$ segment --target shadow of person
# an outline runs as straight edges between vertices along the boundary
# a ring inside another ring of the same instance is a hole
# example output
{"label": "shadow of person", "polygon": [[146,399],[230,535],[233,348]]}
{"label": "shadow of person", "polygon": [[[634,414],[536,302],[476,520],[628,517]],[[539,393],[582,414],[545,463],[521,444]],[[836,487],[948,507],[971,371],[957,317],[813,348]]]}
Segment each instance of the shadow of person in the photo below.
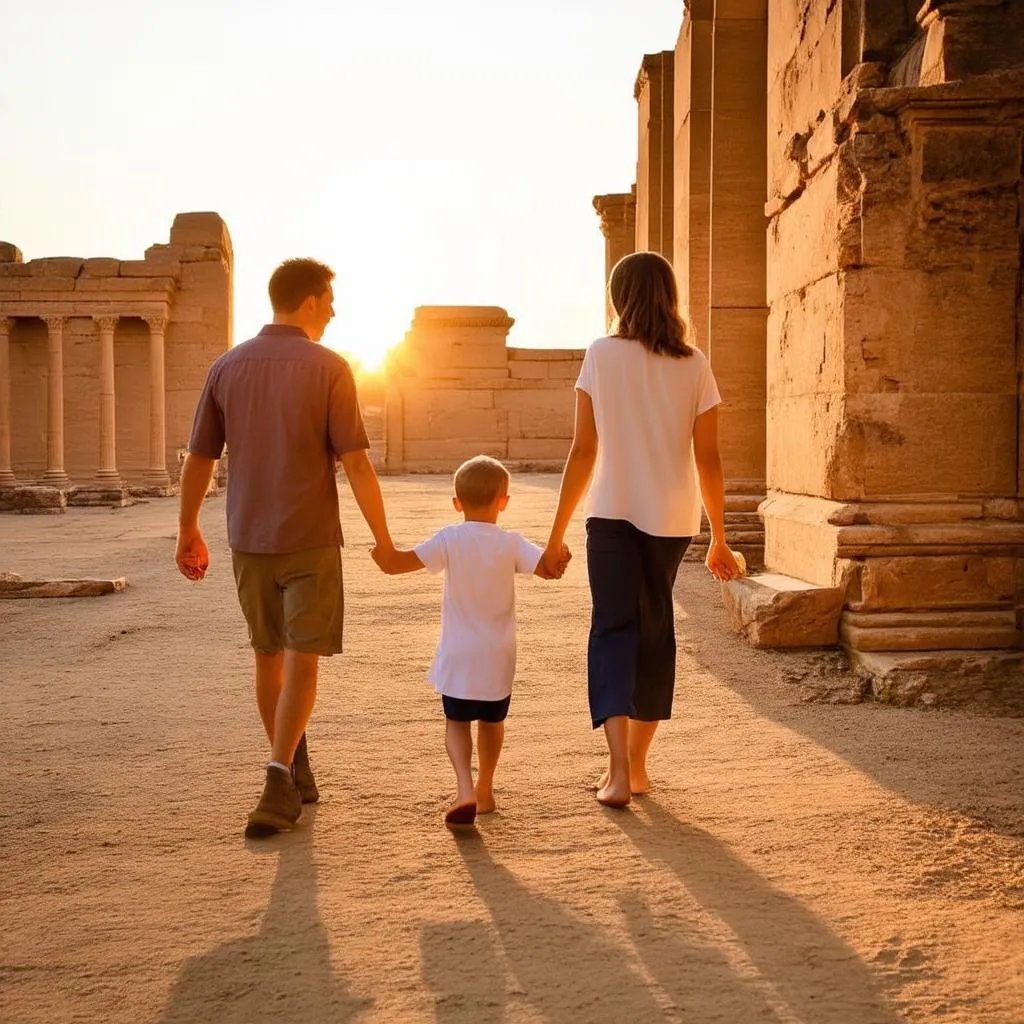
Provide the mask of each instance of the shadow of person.
{"label": "shadow of person", "polygon": [[[674,873],[698,904],[730,932],[729,945],[735,945],[751,979],[755,979],[763,1013],[766,1003],[779,1019],[809,1021],[819,1024],[896,1024],[901,1019],[890,1004],[879,981],[860,956],[821,919],[798,900],[776,888],[736,857],[724,843],[700,828],[679,821],[650,796],[642,801],[643,814],[615,814],[613,819],[648,861],[661,863]],[[672,991],[671,973],[663,952],[651,939],[651,930],[645,929],[643,935],[633,935],[650,972]],[[744,1012],[722,1019],[737,1020],[759,1019]]]}
{"label": "shadow of person", "polygon": [[306,827],[262,845],[259,852],[279,857],[269,904],[258,933],[227,942],[204,954],[186,959],[170,992],[168,1006],[160,1020],[166,1024],[236,1024],[248,1024],[269,1019],[338,1023],[358,1021],[372,1001],[353,997],[332,968],[328,935],[319,914],[316,898],[316,869],[312,854],[313,831]]}
{"label": "shadow of person", "polygon": [[494,941],[492,929],[484,922],[465,921],[428,925],[422,929],[420,943],[423,982],[435,992],[435,1020],[440,1024],[456,1024],[470,1020],[475,1024],[499,1024],[504,1019],[506,996],[506,970]]}
{"label": "shadow of person", "polygon": [[[478,892],[490,912],[510,972],[514,977],[518,995],[547,1021],[595,1024],[619,1024],[628,1020],[651,1021],[663,1019],[663,1013],[645,979],[627,963],[625,949],[613,940],[600,924],[588,922],[565,906],[526,887],[509,869],[495,862],[478,833],[458,837],[458,848]],[[500,975],[494,979],[496,986],[505,984]]]}
{"label": "shadow of person", "polygon": [[648,899],[637,891],[622,893],[619,900],[633,942],[650,974],[685,1021],[698,1021],[702,1024],[749,1022],[792,1021],[790,1016],[777,1014],[772,1002],[756,979],[744,977],[710,936],[699,936],[677,918],[666,919],[655,914]]}

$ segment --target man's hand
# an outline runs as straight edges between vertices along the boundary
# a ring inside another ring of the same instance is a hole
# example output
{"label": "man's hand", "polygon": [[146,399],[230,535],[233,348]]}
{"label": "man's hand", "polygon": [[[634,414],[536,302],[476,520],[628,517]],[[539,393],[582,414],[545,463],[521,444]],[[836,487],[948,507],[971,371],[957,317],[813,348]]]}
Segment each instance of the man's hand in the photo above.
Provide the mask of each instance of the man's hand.
{"label": "man's hand", "polygon": [[382,571],[388,574],[394,574],[394,564],[398,553],[394,546],[381,545],[377,544],[371,550],[371,556],[373,560]]}
{"label": "man's hand", "polygon": [[175,559],[178,570],[190,581],[197,582],[204,578],[209,566],[209,551],[201,532],[198,527],[188,528],[179,528]]}
{"label": "man's hand", "polygon": [[535,574],[545,579],[561,579],[572,557],[569,548],[564,543],[557,547],[548,547],[542,555]]}

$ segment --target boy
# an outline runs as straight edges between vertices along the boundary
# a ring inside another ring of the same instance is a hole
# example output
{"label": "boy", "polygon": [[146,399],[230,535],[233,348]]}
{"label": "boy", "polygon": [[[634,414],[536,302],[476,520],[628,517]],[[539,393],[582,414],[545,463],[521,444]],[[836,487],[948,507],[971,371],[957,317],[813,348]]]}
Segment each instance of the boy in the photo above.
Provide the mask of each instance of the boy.
{"label": "boy", "polygon": [[[384,573],[399,574],[426,568],[433,573],[445,571],[441,636],[428,678],[441,695],[446,721],[446,749],[456,774],[458,793],[444,820],[449,827],[471,826],[479,815],[494,811],[493,776],[504,739],[504,723],[509,707],[516,660],[514,575],[519,572],[559,579],[572,555],[564,544],[558,574],[549,574],[539,564],[542,550],[519,535],[497,526],[497,518],[508,505],[510,473],[498,460],[479,455],[463,464],[455,473],[453,506],[464,515],[464,522],[448,526],[412,550],[382,551],[376,546],[371,554]],[[478,721],[478,777],[474,787],[472,775],[472,721]]]}

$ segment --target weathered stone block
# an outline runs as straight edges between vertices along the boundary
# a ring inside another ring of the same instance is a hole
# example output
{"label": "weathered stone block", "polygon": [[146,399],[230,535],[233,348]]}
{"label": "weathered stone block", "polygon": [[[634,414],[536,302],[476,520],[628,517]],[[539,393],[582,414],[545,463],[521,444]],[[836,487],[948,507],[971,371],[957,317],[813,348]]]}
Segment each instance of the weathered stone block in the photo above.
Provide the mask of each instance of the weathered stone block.
{"label": "weathered stone block", "polygon": [[117,277],[122,261],[117,259],[97,257],[84,260],[79,277]]}
{"label": "weathered stone block", "polygon": [[224,261],[218,260],[183,264],[181,270],[181,279],[183,288],[191,288],[197,286],[212,286],[221,285],[226,287],[230,278],[230,270]]}
{"label": "weathered stone block", "polygon": [[27,264],[34,276],[57,278],[75,278],[81,271],[84,262],[82,258],[52,257],[33,260]]}
{"label": "weathered stone block", "polygon": [[0,263],[23,263],[23,255],[20,249],[11,243],[4,242],[0,242]]}
{"label": "weathered stone block", "polygon": [[548,369],[549,364],[545,362],[533,362],[520,359],[509,362],[509,372],[512,379],[545,379],[549,376]]}
{"label": "weathered stone block", "polygon": [[213,247],[229,254],[232,250],[231,240],[226,224],[220,216],[213,212],[191,212],[178,214],[173,223],[170,234],[170,244],[180,246],[192,246]]}
{"label": "weathered stone block", "polygon": [[723,584],[723,595],[731,627],[757,648],[783,648],[833,646],[839,641],[838,626],[843,603],[842,588],[824,588],[802,580],[776,574],[740,578]]}
{"label": "weathered stone block", "polygon": [[546,461],[563,463],[568,454],[571,439],[531,438],[520,438],[510,437],[508,441],[508,459],[522,461]]}
{"label": "weathered stone block", "polygon": [[63,513],[67,505],[66,494],[58,488],[28,485],[1,489],[0,494],[0,511],[8,511],[32,514]]}
{"label": "weathered stone block", "polygon": [[948,608],[1002,604],[1013,601],[1017,591],[1016,562],[1013,558],[966,555],[944,557],[928,556],[866,559],[860,574],[860,599],[850,606],[853,611],[862,608],[883,609]]}
{"label": "weathered stone block", "polygon": [[133,261],[120,261],[118,275],[125,278],[142,277],[173,278],[179,275],[182,266],[177,262],[166,260],[137,260]]}
{"label": "weathered stone block", "polygon": [[774,573],[728,581],[721,589],[731,628],[756,647],[830,647],[839,643],[839,622],[843,604],[842,588],[817,587],[813,584]]}

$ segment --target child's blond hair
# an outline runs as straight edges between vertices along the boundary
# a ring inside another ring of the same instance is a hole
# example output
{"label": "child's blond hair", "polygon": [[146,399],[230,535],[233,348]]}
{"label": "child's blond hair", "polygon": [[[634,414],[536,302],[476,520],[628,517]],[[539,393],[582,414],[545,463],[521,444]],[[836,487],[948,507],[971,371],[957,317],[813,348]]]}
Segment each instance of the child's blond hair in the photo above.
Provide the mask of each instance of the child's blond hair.
{"label": "child's blond hair", "polygon": [[486,508],[498,498],[505,496],[508,492],[510,477],[509,472],[501,462],[489,456],[479,455],[463,463],[454,473],[454,488],[456,496],[465,508],[474,509]]}

